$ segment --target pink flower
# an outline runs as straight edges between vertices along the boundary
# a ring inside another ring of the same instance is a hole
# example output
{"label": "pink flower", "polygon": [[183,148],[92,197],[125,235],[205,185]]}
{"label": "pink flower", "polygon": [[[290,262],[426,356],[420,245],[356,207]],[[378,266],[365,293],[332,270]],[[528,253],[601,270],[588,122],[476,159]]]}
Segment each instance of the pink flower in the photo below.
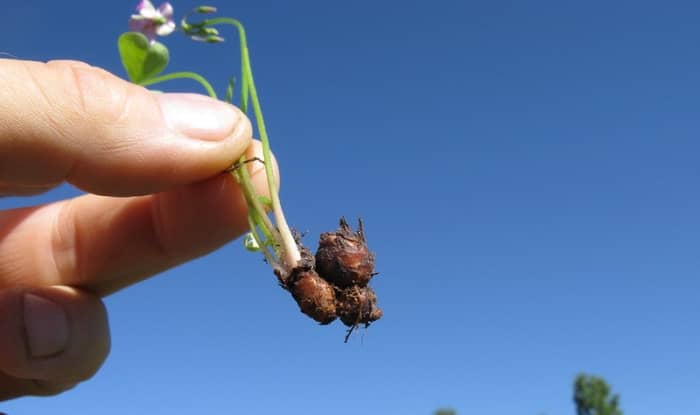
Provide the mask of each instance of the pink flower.
{"label": "pink flower", "polygon": [[131,31],[139,32],[143,34],[149,39],[151,43],[155,42],[156,36],[167,36],[175,30],[175,24],[173,20],[173,8],[169,2],[164,2],[156,9],[149,0],[142,0],[136,8],[138,14],[132,15],[129,21],[129,27]]}

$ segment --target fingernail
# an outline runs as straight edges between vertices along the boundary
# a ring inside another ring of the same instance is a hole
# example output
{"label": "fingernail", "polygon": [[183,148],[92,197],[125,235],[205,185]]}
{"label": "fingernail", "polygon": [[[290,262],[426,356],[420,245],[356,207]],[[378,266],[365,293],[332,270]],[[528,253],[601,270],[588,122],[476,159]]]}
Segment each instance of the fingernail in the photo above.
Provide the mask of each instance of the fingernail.
{"label": "fingernail", "polygon": [[63,351],[68,346],[68,322],[67,317],[63,308],[51,301],[33,294],[24,294],[24,321],[29,350],[31,357],[36,358],[45,357],[57,354]]}
{"label": "fingernail", "polygon": [[225,139],[233,130],[241,114],[231,105],[202,95],[179,93],[164,93],[157,96],[164,116],[169,126],[186,136],[194,139],[208,141],[220,141]]}

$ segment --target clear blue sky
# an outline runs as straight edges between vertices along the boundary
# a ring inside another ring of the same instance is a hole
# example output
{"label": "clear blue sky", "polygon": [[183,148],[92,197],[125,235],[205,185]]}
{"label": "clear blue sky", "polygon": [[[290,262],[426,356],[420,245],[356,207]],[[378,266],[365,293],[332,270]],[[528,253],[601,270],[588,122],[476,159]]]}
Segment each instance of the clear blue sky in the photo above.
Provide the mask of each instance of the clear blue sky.
{"label": "clear blue sky", "polygon": [[[239,242],[108,298],[114,349],[100,373],[92,380],[57,398],[23,398],[0,405],[8,414],[306,414],[429,414],[439,406],[453,406],[462,415],[572,415],[571,382],[580,370],[604,376],[621,395],[627,415],[700,414],[700,113],[700,6],[695,1],[488,1],[268,1],[214,2],[223,14],[240,18],[248,27],[253,65],[272,140],[282,171],[282,198],[290,223],[308,232],[305,241],[315,249],[317,234],[336,227],[338,216],[363,217],[380,274],[373,282],[386,317],[344,345],[341,324],[320,327],[301,315],[260,258],[243,250]],[[0,50],[28,59],[79,58],[122,75],[115,43],[137,1],[30,1],[5,1]],[[222,89],[237,67],[235,37],[226,32],[230,42],[210,47],[171,36],[172,70],[197,70]],[[65,186],[38,199],[1,199],[0,208],[71,196],[74,190]],[[173,1],[177,16],[200,2]],[[197,90],[196,84],[163,85],[172,90]]]}

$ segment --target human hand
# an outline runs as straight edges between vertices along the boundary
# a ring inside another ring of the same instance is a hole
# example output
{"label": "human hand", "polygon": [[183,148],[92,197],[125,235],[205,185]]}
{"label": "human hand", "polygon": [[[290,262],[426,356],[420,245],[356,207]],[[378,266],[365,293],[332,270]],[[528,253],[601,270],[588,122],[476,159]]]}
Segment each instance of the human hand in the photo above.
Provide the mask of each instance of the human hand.
{"label": "human hand", "polygon": [[[155,94],[84,63],[69,61],[42,63],[0,59],[0,195],[27,195],[43,192],[65,181],[91,194],[50,204],[0,212],[0,400],[26,395],[54,395],[94,375],[108,354],[110,341],[106,312],[100,298],[216,248],[247,231],[246,204],[237,184],[229,174],[220,174],[244,153],[250,157],[261,156],[257,142],[251,142],[251,124],[234,106],[191,94]],[[260,163],[248,163],[254,185],[260,194],[267,194],[265,176]]]}

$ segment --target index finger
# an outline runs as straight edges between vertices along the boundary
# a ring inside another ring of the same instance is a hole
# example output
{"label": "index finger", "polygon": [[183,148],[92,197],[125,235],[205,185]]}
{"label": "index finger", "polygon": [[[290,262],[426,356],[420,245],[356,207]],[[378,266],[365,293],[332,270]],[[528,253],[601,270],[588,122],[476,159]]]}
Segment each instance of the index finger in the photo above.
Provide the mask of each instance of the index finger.
{"label": "index finger", "polygon": [[[135,197],[111,197],[87,195],[46,205],[20,208],[0,213],[0,290],[17,286],[50,286],[63,285],[81,288],[100,295],[106,295],[218,248],[248,230],[247,205],[241,188],[230,174],[221,174],[213,178],[152,195]],[[248,169],[256,194],[269,195],[264,165],[257,163],[250,163],[241,168]],[[246,153],[247,157],[262,156],[260,142],[254,142]],[[276,162],[272,158],[273,171],[277,172]]]}
{"label": "index finger", "polygon": [[43,63],[0,59],[0,183],[5,188],[40,189],[67,181],[86,191],[104,195],[121,196],[142,195],[202,180],[221,172],[239,158],[251,142],[252,129],[248,118],[232,105],[194,94],[158,94],[120,79],[105,71],[80,62],[62,61]]}

